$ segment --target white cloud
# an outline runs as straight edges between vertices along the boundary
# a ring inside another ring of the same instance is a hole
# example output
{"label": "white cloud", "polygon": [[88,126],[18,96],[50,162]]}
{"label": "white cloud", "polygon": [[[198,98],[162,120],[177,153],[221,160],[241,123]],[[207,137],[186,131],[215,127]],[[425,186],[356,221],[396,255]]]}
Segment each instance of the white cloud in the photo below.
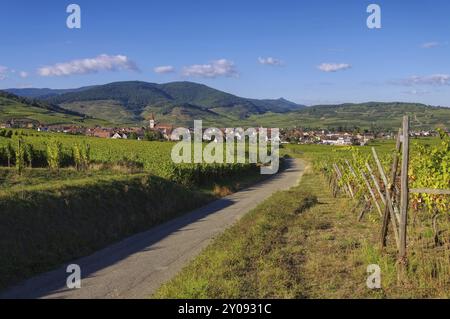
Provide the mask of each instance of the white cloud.
{"label": "white cloud", "polygon": [[445,86],[450,85],[450,75],[446,74],[433,74],[435,75],[425,76],[412,76],[406,79],[400,81],[400,84],[408,86],[419,85]]}
{"label": "white cloud", "polygon": [[426,42],[421,45],[421,47],[425,49],[429,49],[437,47],[441,45],[441,43],[437,42]]}
{"label": "white cloud", "polygon": [[19,72],[19,76],[22,78],[26,78],[30,75],[26,72],[24,71],[20,71],[22,72]]}
{"label": "white cloud", "polygon": [[430,92],[426,90],[421,90],[413,89],[408,91],[402,92],[405,94],[410,95],[414,95],[419,96],[429,94]]}
{"label": "white cloud", "polygon": [[38,70],[38,74],[45,77],[52,76],[65,76],[77,74],[85,74],[96,73],[100,71],[106,71],[129,70],[138,71],[137,65],[126,56],[122,55],[118,55],[112,56],[103,54],[94,58],[90,58],[70,61],[40,68]]}
{"label": "white cloud", "polygon": [[220,60],[211,61],[210,63],[201,65],[194,65],[188,66],[183,68],[183,75],[188,76],[194,76],[210,78],[215,78],[220,76],[224,76],[228,77],[237,76],[239,75],[237,71],[233,62],[226,59],[218,59]]}
{"label": "white cloud", "polygon": [[270,57],[262,58],[264,57],[259,57],[258,60],[259,63],[264,65],[281,66],[283,63],[284,62],[276,58]]}
{"label": "white cloud", "polygon": [[0,80],[5,80],[7,76],[8,71],[9,69],[7,67],[3,66],[0,65]]}
{"label": "white cloud", "polygon": [[163,74],[172,73],[176,70],[175,69],[173,66],[159,66],[154,68],[154,72],[159,74]]}
{"label": "white cloud", "polygon": [[318,69],[324,72],[335,72],[343,70],[350,69],[352,66],[350,64],[342,63],[322,63],[322,64],[318,66]]}

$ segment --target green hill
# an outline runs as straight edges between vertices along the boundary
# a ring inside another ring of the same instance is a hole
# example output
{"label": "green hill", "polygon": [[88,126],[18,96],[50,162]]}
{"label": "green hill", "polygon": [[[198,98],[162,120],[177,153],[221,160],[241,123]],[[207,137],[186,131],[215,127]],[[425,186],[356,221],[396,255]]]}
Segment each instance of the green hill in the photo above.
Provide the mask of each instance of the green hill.
{"label": "green hill", "polygon": [[6,92],[0,91],[0,123],[12,120],[22,120],[50,125],[59,124],[73,124],[85,126],[92,126],[98,124],[107,124],[106,121],[89,118],[84,115],[71,111],[65,110],[57,106],[40,101],[25,99]]}
{"label": "green hill", "polygon": [[[61,90],[50,91],[47,89],[30,91],[28,90],[12,89],[8,91],[26,96],[32,95],[52,104],[56,104],[65,109],[74,111],[120,124],[136,124],[142,122],[153,113],[161,120],[171,123],[183,124],[200,118],[207,122],[218,123],[242,121],[252,115],[270,112],[284,112],[305,107],[283,99],[275,100],[259,100],[243,98],[211,88],[205,85],[189,82],[176,82],[159,84],[135,81],[133,82],[119,82],[67,91]],[[39,91],[44,95],[39,97]]]}
{"label": "green hill", "polygon": [[390,103],[368,102],[370,103],[315,106],[284,114],[268,113],[261,116],[253,116],[248,119],[252,123],[266,126],[281,127],[327,128],[346,128],[351,129],[357,127],[364,129],[397,129],[401,120],[404,115],[410,115],[411,121],[411,125],[413,129],[433,129],[438,127],[450,129],[450,108],[428,106],[423,104],[394,102]]}
{"label": "green hill", "polygon": [[22,90],[16,89],[9,90],[21,95],[31,95],[40,99],[41,103],[60,113],[71,112],[75,115],[85,114],[90,117],[102,119],[118,125],[141,125],[153,113],[160,122],[185,126],[192,126],[193,120],[202,119],[205,125],[223,126],[259,126],[287,128],[292,127],[319,128],[329,128],[396,129],[405,113],[411,115],[413,129],[450,128],[450,108],[428,106],[423,104],[394,102],[390,103],[373,102],[356,104],[324,105],[305,107],[283,99],[271,100],[262,100],[242,98],[204,85],[190,82],[176,82],[161,84],[133,81],[135,82],[119,82],[71,90],[29,89]]}

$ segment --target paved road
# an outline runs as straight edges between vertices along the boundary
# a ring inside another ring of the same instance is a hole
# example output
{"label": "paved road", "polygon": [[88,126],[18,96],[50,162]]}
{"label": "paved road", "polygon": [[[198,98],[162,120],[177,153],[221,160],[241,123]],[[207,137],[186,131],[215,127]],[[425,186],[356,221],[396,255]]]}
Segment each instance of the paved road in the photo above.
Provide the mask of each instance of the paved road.
{"label": "paved road", "polygon": [[290,160],[290,167],[283,172],[259,184],[216,201],[206,206],[147,231],[133,236],[93,254],[70,263],[80,265],[82,274],[82,288],[69,290],[66,286],[67,264],[56,270],[38,276],[27,281],[0,294],[0,298],[66,298],[70,299],[77,298],[85,299],[96,298],[145,298],[150,296],[165,282],[169,280],[181,270],[185,265],[205,248],[212,239],[276,191],[287,189],[297,184],[303,172],[304,164],[298,160]]}

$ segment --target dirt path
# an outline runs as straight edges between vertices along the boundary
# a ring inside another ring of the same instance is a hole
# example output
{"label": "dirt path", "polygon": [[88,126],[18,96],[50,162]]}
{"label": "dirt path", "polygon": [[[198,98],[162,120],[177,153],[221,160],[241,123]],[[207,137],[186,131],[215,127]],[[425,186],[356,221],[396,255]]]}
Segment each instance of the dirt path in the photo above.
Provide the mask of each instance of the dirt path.
{"label": "dirt path", "polygon": [[297,184],[303,172],[304,166],[303,162],[299,160],[290,160],[288,169],[281,173],[259,184],[216,201],[204,207],[142,233],[133,236],[93,254],[70,263],[80,265],[82,277],[82,288],[69,290],[66,286],[67,273],[65,265],[57,270],[40,275],[27,281],[0,294],[0,298],[144,298],[149,297],[159,288],[161,284],[171,279],[217,235],[276,191],[287,189]]}

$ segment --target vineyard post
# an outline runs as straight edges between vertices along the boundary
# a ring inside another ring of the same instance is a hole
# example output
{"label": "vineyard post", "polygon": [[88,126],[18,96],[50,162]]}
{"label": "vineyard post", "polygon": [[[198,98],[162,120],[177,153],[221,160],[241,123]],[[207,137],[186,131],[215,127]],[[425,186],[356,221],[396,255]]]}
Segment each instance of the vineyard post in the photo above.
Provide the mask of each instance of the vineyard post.
{"label": "vineyard post", "polygon": [[333,167],[331,176],[331,180],[333,191],[333,197],[335,198],[337,197],[338,189],[338,178],[339,178],[336,170],[333,163],[332,167]]}
{"label": "vineyard post", "polygon": [[407,229],[406,230],[407,222],[408,202],[409,196],[408,179],[409,157],[409,117],[404,115],[403,120],[403,134],[402,157],[401,180],[401,187],[400,210],[400,245],[399,256],[402,261],[405,261],[406,255],[406,251]]}
{"label": "vineyard post", "polygon": [[[395,182],[397,175],[400,147],[401,149],[401,137],[402,129],[400,128],[397,135],[395,153],[394,152],[393,162],[391,170],[390,182],[391,184],[389,185],[393,193],[392,201],[394,199],[396,190]],[[389,221],[389,209],[387,205],[386,205],[384,214],[383,218],[383,222],[381,234],[381,248],[384,248],[386,245],[387,234]],[[392,227],[396,227],[395,221]]]}
{"label": "vineyard post", "polygon": [[380,186],[377,180],[369,163],[367,162],[365,163],[370,175],[378,193],[384,205],[386,205],[386,201],[384,195],[382,194]]}
{"label": "vineyard post", "polygon": [[[355,179],[357,179],[357,176],[355,171],[352,166],[348,160],[344,161],[346,162],[349,168],[350,172]],[[355,188],[356,189],[357,189],[356,185]]]}
{"label": "vineyard post", "polygon": [[385,198],[386,200],[386,205],[388,208],[390,213],[391,219],[393,225],[393,229],[396,243],[398,250],[400,247],[400,242],[397,225],[395,214],[392,201],[388,182],[383,168],[380,161],[379,160],[376,150],[372,146],[372,150],[373,156],[377,165],[380,175],[381,176],[385,186],[386,194]]}
{"label": "vineyard post", "polygon": [[368,181],[363,171],[361,170],[360,169],[360,173],[368,189],[374,203],[376,207],[378,212],[379,212],[380,216],[382,216],[382,212],[378,202],[372,189],[369,182]]}
{"label": "vineyard post", "polygon": [[365,204],[361,212],[358,216],[358,217],[357,221],[360,222],[364,216],[365,212],[370,210],[371,208],[371,204],[369,198],[364,193]]}

